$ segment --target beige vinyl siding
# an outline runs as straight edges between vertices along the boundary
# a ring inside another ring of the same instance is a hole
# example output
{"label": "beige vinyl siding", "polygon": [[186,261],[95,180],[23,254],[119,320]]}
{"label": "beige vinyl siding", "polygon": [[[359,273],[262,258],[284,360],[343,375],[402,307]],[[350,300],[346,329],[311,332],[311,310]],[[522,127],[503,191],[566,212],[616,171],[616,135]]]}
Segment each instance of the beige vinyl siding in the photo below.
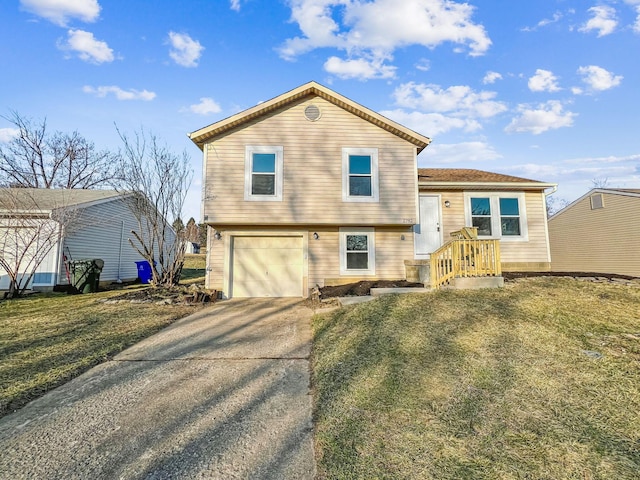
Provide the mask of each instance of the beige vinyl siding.
{"label": "beige vinyl siding", "polygon": [[[525,194],[525,203],[528,232],[528,241],[501,241],[500,244],[503,269],[507,271],[522,270],[549,270],[549,254],[545,224],[546,220],[546,213],[543,192],[529,191]],[[464,192],[459,190],[453,191],[424,191],[420,194],[440,194],[442,203],[442,217],[443,239],[445,243],[451,239],[450,233],[465,226],[465,215]],[[451,206],[447,209],[443,203],[448,200]],[[486,194],[501,193],[498,191],[493,191]]]}
{"label": "beige vinyl siding", "polygon": [[224,261],[224,239],[222,238],[218,240],[214,238],[215,229],[209,225],[207,235],[207,251],[206,256],[207,260],[206,267],[205,286],[210,289],[214,289],[218,291],[223,291]]}
{"label": "beige vinyl siding", "polygon": [[[416,213],[415,187],[416,183],[415,146],[321,98],[316,97],[293,105],[232,132],[221,138],[205,145],[206,179],[204,210],[205,222],[212,224],[273,224],[287,225],[308,223],[311,218],[314,225],[396,225],[413,223]],[[261,146],[282,146],[284,154],[283,201],[244,201],[245,177],[245,149],[246,145]],[[346,203],[342,199],[342,147],[378,148],[379,202]],[[310,122],[304,118],[304,108],[311,103],[319,106],[322,116],[318,121]]]}
{"label": "beige vinyl siding", "polygon": [[549,220],[549,229],[552,269],[556,271],[575,271],[609,273],[640,276],[640,231],[637,226],[640,215],[640,197],[603,193],[604,201],[604,208],[591,210],[590,199],[588,195]]}
{"label": "beige vinyl siding", "polygon": [[413,259],[413,234],[412,230],[408,228],[390,229],[384,229],[380,228],[376,230],[376,276],[381,279],[387,279],[396,280],[405,278],[405,274],[404,261]]}
{"label": "beige vinyl siding", "polygon": [[[321,238],[317,241],[313,240],[312,230],[309,235],[309,286],[319,286],[343,284],[363,280],[385,279],[396,280],[405,278],[404,260],[413,259],[413,232],[407,227],[391,228],[375,227],[375,261],[376,271],[374,276],[358,277],[340,275],[339,229],[327,230],[316,230]],[[404,240],[400,239],[404,234]]]}
{"label": "beige vinyl siding", "polygon": [[[310,231],[309,236],[309,249],[308,253],[309,263],[309,286],[313,287],[317,285],[321,287],[325,286],[325,278],[339,277],[340,268],[339,245],[339,229],[336,227],[319,227]],[[312,237],[314,232],[318,233],[320,239],[316,240]]]}
{"label": "beige vinyl siding", "polygon": [[[225,254],[225,248],[232,237],[239,232],[245,234],[253,232],[262,235],[299,235],[302,229],[309,234],[306,250],[308,269],[304,283],[306,289],[317,285],[321,286],[348,283],[365,279],[361,277],[340,276],[340,260],[339,227],[308,226],[293,230],[281,228],[266,228],[251,226],[239,226],[231,230],[221,229],[222,240],[213,240],[213,228],[210,232],[208,243],[208,257],[206,283],[208,287],[221,291],[226,295],[224,280],[225,267],[230,268],[224,263],[231,261]],[[404,260],[413,259],[413,234],[409,227],[395,227],[391,228],[375,227],[376,276],[367,276],[366,279],[388,279],[392,280],[405,279]],[[320,239],[314,240],[313,233],[318,233]]]}
{"label": "beige vinyl siding", "polygon": [[[126,205],[121,199],[111,201],[93,205],[82,210],[77,223],[83,227],[79,230],[74,230],[64,239],[65,253],[70,254],[73,260],[101,258],[104,262],[104,267],[100,276],[100,282],[115,281],[119,278],[124,281],[137,279],[138,274],[135,262],[142,260],[141,256],[130,244],[128,240],[132,238],[131,231],[138,230],[138,224]],[[68,284],[61,252],[60,257],[59,284]]]}

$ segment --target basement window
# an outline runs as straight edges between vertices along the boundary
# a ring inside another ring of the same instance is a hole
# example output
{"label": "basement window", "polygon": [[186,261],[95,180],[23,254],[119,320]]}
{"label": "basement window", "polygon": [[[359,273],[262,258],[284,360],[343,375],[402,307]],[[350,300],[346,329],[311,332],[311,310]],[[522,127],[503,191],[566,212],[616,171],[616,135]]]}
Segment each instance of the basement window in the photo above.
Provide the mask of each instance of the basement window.
{"label": "basement window", "polygon": [[365,275],[375,275],[375,233],[373,228],[340,228],[340,275],[347,275],[356,276]]}

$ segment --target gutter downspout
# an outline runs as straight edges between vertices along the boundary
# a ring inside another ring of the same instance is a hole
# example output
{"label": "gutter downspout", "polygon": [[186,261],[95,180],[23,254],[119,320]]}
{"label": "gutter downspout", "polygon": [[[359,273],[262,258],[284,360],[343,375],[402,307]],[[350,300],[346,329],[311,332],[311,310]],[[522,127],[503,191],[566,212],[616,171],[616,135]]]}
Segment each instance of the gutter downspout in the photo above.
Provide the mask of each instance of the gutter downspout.
{"label": "gutter downspout", "polygon": [[547,197],[553,194],[557,191],[558,187],[556,184],[549,193],[543,191],[543,204],[546,220],[544,223],[544,227],[546,240],[547,252],[547,260],[551,269],[551,261],[552,261],[551,257],[550,244],[548,224],[549,220],[547,210]]}
{"label": "gutter downspout", "polygon": [[122,283],[121,276],[121,268],[122,250],[122,246],[124,235],[124,220],[122,220],[121,223],[121,232],[119,249],[118,266],[118,270],[116,282],[118,283]]}

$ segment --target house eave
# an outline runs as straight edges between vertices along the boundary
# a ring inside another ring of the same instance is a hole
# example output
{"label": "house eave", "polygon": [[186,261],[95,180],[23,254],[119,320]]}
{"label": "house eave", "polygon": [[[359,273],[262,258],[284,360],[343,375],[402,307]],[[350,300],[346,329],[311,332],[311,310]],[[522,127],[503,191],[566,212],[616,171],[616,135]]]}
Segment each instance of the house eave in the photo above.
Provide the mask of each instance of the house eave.
{"label": "house eave", "polygon": [[532,182],[430,182],[418,181],[419,190],[544,190],[548,188],[552,188],[558,185],[554,183]]}
{"label": "house eave", "polygon": [[319,84],[315,82],[310,82],[295,89],[215,123],[188,134],[189,138],[202,150],[207,142],[224,135],[228,132],[259,117],[264,116],[285,106],[304,98],[316,96],[336,105],[353,114],[409,142],[417,147],[419,153],[430,144],[431,139],[405,127]]}

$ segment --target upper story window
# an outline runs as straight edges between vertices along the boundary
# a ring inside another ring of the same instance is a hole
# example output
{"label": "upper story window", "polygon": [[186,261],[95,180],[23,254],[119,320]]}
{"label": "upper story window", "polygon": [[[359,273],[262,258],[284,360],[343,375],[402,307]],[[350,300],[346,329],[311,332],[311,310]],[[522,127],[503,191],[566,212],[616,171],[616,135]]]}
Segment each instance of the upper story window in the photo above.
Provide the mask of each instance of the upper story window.
{"label": "upper story window", "polygon": [[524,193],[465,193],[465,215],[467,224],[478,228],[478,236],[506,239],[527,240],[527,225],[524,205]]}
{"label": "upper story window", "polygon": [[342,155],[343,177],[343,201],[354,202],[378,202],[379,197],[378,182],[378,150],[374,148],[342,148]]}
{"label": "upper story window", "polygon": [[282,201],[283,171],[283,146],[246,146],[245,155],[245,200],[258,201]]}

